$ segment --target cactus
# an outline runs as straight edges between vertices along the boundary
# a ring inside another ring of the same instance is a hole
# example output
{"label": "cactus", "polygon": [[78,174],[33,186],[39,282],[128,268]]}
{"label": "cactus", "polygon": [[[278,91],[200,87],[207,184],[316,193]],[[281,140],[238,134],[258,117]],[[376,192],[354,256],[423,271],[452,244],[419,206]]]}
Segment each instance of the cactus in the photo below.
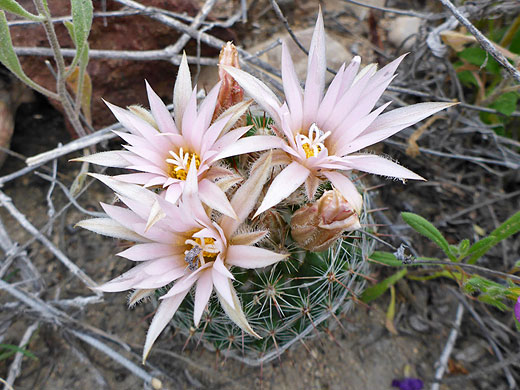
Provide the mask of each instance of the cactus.
{"label": "cactus", "polygon": [[[257,270],[244,270],[235,273],[236,280],[234,285],[242,300],[247,320],[262,338],[258,340],[246,334],[232,322],[220,308],[215,297],[211,300],[198,328],[193,328],[193,296],[188,296],[170,323],[191,341],[200,342],[203,346],[224,356],[233,358],[252,366],[258,366],[277,358],[290,347],[301,340],[315,336],[332,327],[339,321],[338,317],[351,309],[358,295],[362,292],[366,283],[364,276],[368,271],[367,259],[374,247],[374,239],[362,232],[371,221],[371,216],[364,211],[359,218],[364,228],[350,233],[338,241],[326,251],[316,253],[299,249],[289,236],[284,246],[290,249],[291,256],[286,260],[268,268]],[[365,211],[369,208],[370,196],[365,192],[364,199]],[[277,244],[270,242],[268,246]]]}

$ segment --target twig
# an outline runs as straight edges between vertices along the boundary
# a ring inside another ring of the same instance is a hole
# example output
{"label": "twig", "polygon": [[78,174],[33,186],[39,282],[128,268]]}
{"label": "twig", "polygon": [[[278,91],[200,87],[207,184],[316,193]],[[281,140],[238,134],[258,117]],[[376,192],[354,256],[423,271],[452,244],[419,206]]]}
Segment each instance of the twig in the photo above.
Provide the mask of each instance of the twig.
{"label": "twig", "polygon": [[[8,389],[13,387],[14,382],[21,372],[21,366],[24,355],[21,351],[17,351],[15,355],[14,359],[10,366],[4,390],[8,390]],[[27,346],[33,334],[37,329],[40,323],[37,321],[27,328],[19,344],[19,348],[22,350]]]}
{"label": "twig", "polygon": [[458,334],[462,320],[464,310],[464,306],[461,302],[458,305],[454,323],[451,331],[443,351],[439,359],[436,363],[437,368],[435,374],[435,380],[436,382],[431,385],[431,390],[439,390],[440,384],[438,383],[442,378],[447,367],[448,360],[451,354],[455,344]]}
{"label": "twig", "polygon": [[[217,0],[206,0],[203,6],[190,25],[190,28],[198,28],[205,19],[208,16],[216,1]],[[177,41],[171,48],[171,53],[177,54],[181,51],[191,38],[187,33],[183,33]]]}
{"label": "twig", "polygon": [[406,264],[403,263],[403,266],[410,266],[433,265],[443,265],[452,266],[470,269],[481,272],[490,274],[501,277],[506,279],[510,279],[515,281],[520,282],[520,277],[515,275],[498,271],[484,267],[472,264],[460,263],[461,262],[455,263],[450,261],[434,260],[417,260],[413,262]]}
{"label": "twig", "polygon": [[[169,46],[163,49],[159,50],[127,51],[121,50],[89,50],[89,58],[99,58],[116,59],[134,61],[145,61],[164,60],[170,62],[175,65],[179,65],[183,57],[172,50],[173,46]],[[16,54],[22,56],[42,56],[46,57],[51,56],[53,52],[51,48],[29,47],[15,47],[14,49]],[[218,59],[204,57],[199,58],[192,56],[187,56],[188,62],[192,64],[200,63],[202,65],[217,65]],[[76,53],[76,49],[71,49],[61,48],[60,51],[64,57],[74,57]]]}
{"label": "twig", "polygon": [[345,2],[372,9],[379,10],[379,11],[388,12],[396,14],[415,17],[425,19],[431,20],[438,19],[442,17],[442,15],[437,15],[418,13],[420,12],[408,11],[394,8],[382,7],[376,6],[371,4],[367,4],[353,0],[342,0]]}
{"label": "twig", "polygon": [[[499,361],[503,361],[504,359],[501,351],[491,335],[490,335],[488,330],[484,323],[478,314],[472,306],[468,304],[464,296],[454,289],[450,287],[449,291],[453,293],[465,307],[470,313],[476,321],[489,343]],[[512,390],[517,388],[516,382],[507,364],[502,368],[507,379],[509,385],[509,389]]]}
{"label": "twig", "polygon": [[162,384],[160,380],[152,376],[146,371],[114,350],[109,347],[105,344],[91,336],[82,332],[75,330],[69,330],[69,332],[93,347],[102,352],[127,369],[133,374],[139,377],[149,384],[155,389],[159,389],[162,388]]}
{"label": "twig", "polygon": [[439,0],[454,16],[461,24],[465,26],[468,30],[478,41],[483,49],[493,57],[496,61],[500,63],[515,80],[520,83],[520,72],[512,65],[508,61],[503,54],[498,51],[490,40],[483,35],[449,0]]}
{"label": "twig", "polygon": [[[0,190],[0,202],[7,210],[20,224],[20,225],[30,233],[46,247],[76,276],[81,280],[89,287],[95,287],[97,284],[74,263],[62,252],[46,237],[33,226],[27,219],[14,205],[11,198],[6,195]],[[103,294],[96,290],[96,294],[101,295]]]}
{"label": "twig", "polygon": [[307,49],[303,46],[294,33],[291,28],[287,20],[283,14],[276,1],[274,0],[270,0],[271,5],[275,13],[284,26],[295,43],[300,49],[301,50],[308,56],[309,53]]}

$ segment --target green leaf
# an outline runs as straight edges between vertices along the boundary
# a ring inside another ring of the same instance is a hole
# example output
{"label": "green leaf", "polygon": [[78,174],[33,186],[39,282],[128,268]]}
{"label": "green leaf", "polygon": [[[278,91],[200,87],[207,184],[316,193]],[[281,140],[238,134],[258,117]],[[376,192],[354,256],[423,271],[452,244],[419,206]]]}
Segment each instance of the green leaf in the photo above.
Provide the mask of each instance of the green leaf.
{"label": "green leaf", "polygon": [[370,256],[368,260],[373,262],[376,263],[385,265],[393,267],[399,267],[403,266],[403,262],[397,259],[394,254],[388,252],[374,251]]}
{"label": "green leaf", "polygon": [[73,21],[73,37],[78,53],[77,55],[80,55],[86,42],[91,29],[93,14],[93,6],[91,0],[71,0],[71,10]]}
{"label": "green leaf", "polygon": [[508,311],[509,307],[501,301],[497,299],[491,297],[487,295],[480,295],[477,299],[482,302],[489,304],[496,307],[497,308],[502,311]]}
{"label": "green leaf", "polygon": [[452,261],[456,261],[456,259],[451,252],[449,244],[437,228],[424,218],[416,214],[408,212],[402,212],[401,215],[404,221],[414,229],[418,232],[431,240],[441,248],[450,259]]}
{"label": "green leaf", "polygon": [[389,287],[394,285],[397,281],[404,277],[407,273],[407,269],[403,269],[380,282],[375,285],[368,288],[364,291],[360,298],[363,302],[367,303],[372,301],[376,299],[382,295]]}
{"label": "green leaf", "polygon": [[463,239],[460,243],[458,249],[459,253],[461,256],[465,256],[468,250],[470,245],[470,241],[467,239]]}
{"label": "green leaf", "polygon": [[73,42],[76,42],[74,31],[74,24],[70,21],[63,21],[64,25],[67,29],[70,36]]}
{"label": "green leaf", "polygon": [[8,69],[23,81],[27,82],[28,78],[23,71],[23,70],[16,54],[14,51],[6,17],[4,12],[0,10],[0,62]]}
{"label": "green leaf", "polygon": [[515,92],[508,92],[500,95],[490,106],[490,108],[494,108],[499,112],[509,117],[515,110],[517,106],[518,98],[518,94]]}
{"label": "green leaf", "polygon": [[459,57],[465,60],[471,64],[481,67],[485,64],[485,69],[493,74],[500,74],[500,66],[486,51],[479,47],[469,47],[456,54],[458,54]]}
{"label": "green leaf", "polygon": [[31,13],[26,10],[19,4],[14,0],[0,0],[0,9],[2,9],[9,12],[20,16],[33,21],[42,21],[44,18],[41,16],[35,15]]}
{"label": "green leaf", "polygon": [[468,261],[469,264],[473,264],[490,249],[501,241],[520,231],[520,211],[516,213],[497,228],[487,237],[477,242],[469,249],[468,254],[470,257]]}
{"label": "green leaf", "polygon": [[19,352],[28,357],[32,359],[37,360],[38,358],[31,352],[26,350],[25,347],[21,348],[19,346],[8,344],[0,344],[0,350],[7,350],[7,351],[0,354],[0,361],[4,360],[15,354]]}

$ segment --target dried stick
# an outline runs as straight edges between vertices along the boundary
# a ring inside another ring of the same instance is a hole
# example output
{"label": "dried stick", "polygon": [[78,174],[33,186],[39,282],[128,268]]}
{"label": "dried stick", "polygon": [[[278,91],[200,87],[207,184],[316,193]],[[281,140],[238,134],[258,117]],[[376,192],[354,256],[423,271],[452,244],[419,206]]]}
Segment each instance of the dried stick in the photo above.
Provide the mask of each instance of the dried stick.
{"label": "dried stick", "polygon": [[[198,28],[209,14],[214,5],[217,0],[206,0],[202,8],[191,23],[189,28]],[[183,33],[177,41],[171,48],[171,52],[175,54],[179,53],[181,51],[191,38],[187,33]]]}
{"label": "dried stick", "polygon": [[[14,205],[11,198],[9,197],[0,190],[0,204],[7,209],[7,210],[20,224],[20,225],[30,233],[54,254],[69,270],[89,287],[93,288],[98,285],[86,274],[62,252],[46,237],[28,221],[24,214],[19,211]],[[95,289],[97,295],[101,295],[103,294]]]}
{"label": "dried stick", "polygon": [[155,389],[161,389],[162,385],[161,381],[151,375],[146,371],[131,361],[109,347],[105,344],[91,336],[76,330],[69,330],[70,333],[102,352],[127,369],[132,373],[144,380],[148,384],[149,384]]}
{"label": "dried stick", "polygon": [[[489,333],[489,332],[483,321],[475,310],[458,291],[451,288],[449,290],[454,294],[470,313],[476,321],[479,326],[481,330],[484,334],[493,351],[500,362],[504,360],[502,353],[497,344]],[[504,365],[502,368],[507,379],[509,386],[509,390],[517,389],[516,382],[508,366],[510,365]]]}
{"label": "dried stick", "polygon": [[[15,355],[13,362],[11,364],[6,381],[7,382],[4,386],[4,390],[8,390],[8,389],[13,387],[14,382],[21,372],[21,366],[24,355],[20,350]],[[19,348],[22,349],[29,343],[30,339],[40,324],[39,321],[37,321],[27,328],[19,344]]]}
{"label": "dried stick", "polygon": [[449,0],[439,0],[443,5],[444,7],[448,9],[461,24],[465,26],[468,30],[477,40],[483,49],[493,57],[496,61],[500,63],[515,80],[520,83],[520,72],[512,65],[509,62],[502,53],[497,50],[492,42],[481,33]]}
{"label": "dried stick", "polygon": [[458,334],[462,320],[464,310],[464,306],[461,302],[458,305],[454,323],[451,331],[443,351],[439,359],[436,363],[437,368],[435,374],[435,382],[431,385],[431,390],[439,390],[440,386],[439,382],[443,377],[445,371],[447,367],[448,360],[451,354],[455,344]]}
{"label": "dried stick", "polygon": [[[183,57],[169,47],[159,50],[128,51],[110,50],[89,50],[89,58],[101,58],[116,59],[136,61],[146,61],[163,60],[168,61],[175,65],[179,65]],[[53,50],[49,48],[31,47],[15,47],[14,49],[16,54],[22,56],[42,56],[47,57],[53,55]],[[218,60],[212,58],[187,56],[188,63],[194,64],[199,63],[202,65],[216,65]],[[60,53],[65,57],[74,57],[76,53],[76,49],[68,49],[60,48]]]}
{"label": "dried stick", "polygon": [[342,0],[345,2],[360,6],[385,12],[388,12],[401,15],[417,17],[418,18],[431,20],[434,19],[438,19],[443,16],[440,15],[425,14],[413,11],[408,11],[395,8],[381,7],[375,5],[367,4],[358,1],[352,0]]}

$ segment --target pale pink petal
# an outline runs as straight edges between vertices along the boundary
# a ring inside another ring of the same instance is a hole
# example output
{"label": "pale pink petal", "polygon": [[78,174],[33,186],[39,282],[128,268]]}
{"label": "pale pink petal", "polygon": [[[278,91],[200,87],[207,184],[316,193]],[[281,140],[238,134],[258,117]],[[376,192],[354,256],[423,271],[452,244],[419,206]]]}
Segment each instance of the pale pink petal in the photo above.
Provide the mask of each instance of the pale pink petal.
{"label": "pale pink petal", "polygon": [[257,243],[263,239],[269,234],[269,230],[260,230],[258,231],[239,233],[233,236],[230,241],[234,245],[253,245]]}
{"label": "pale pink petal", "polygon": [[158,176],[156,174],[148,173],[131,173],[129,174],[124,174],[113,176],[116,179],[127,183],[131,183],[143,185],[149,181],[153,179],[157,179],[161,181],[162,182],[164,182],[164,177]]}
{"label": "pale pink petal", "polygon": [[[355,122],[359,118],[364,117],[369,114],[379,99],[390,83],[394,78],[390,78],[376,86],[371,89],[367,86],[364,94],[360,98],[356,105],[351,112],[347,115],[343,117],[342,122],[345,123],[351,123]],[[334,113],[338,114],[342,111]]]}
{"label": "pale pink petal", "polygon": [[215,109],[216,103],[218,96],[221,84],[219,81],[210,91],[204,99],[199,108],[198,116],[196,121],[201,121],[200,125],[203,130],[207,129],[210,125]]}
{"label": "pale pink petal", "polygon": [[167,189],[165,195],[165,200],[173,204],[177,202],[180,197],[182,193],[183,187],[180,183],[176,183],[169,185]]}
{"label": "pale pink petal", "polygon": [[84,156],[70,160],[71,161],[87,162],[103,166],[121,168],[125,168],[130,164],[124,156],[130,154],[130,152],[122,151],[105,151],[107,152],[102,152]]}
{"label": "pale pink petal", "polygon": [[199,194],[201,201],[215,210],[234,219],[238,218],[229,201],[224,192],[220,188],[219,186],[207,179],[203,179],[199,184]]}
{"label": "pale pink petal", "polygon": [[235,193],[231,201],[233,208],[237,214],[238,218],[234,219],[227,217],[222,218],[220,225],[224,233],[225,237],[231,237],[238,228],[251,212],[255,206],[259,196],[271,172],[272,152],[268,152],[261,155],[252,167],[248,180],[241,185]]}
{"label": "pale pink petal", "polygon": [[290,111],[291,123],[291,128],[296,129],[300,129],[302,125],[303,109],[303,99],[302,92],[298,78],[295,71],[293,62],[286,43],[285,40],[282,44],[282,77],[284,92]]}
{"label": "pale pink petal", "polygon": [[187,207],[196,219],[207,225],[211,223],[208,216],[205,211],[200,200],[198,191],[199,191],[198,181],[195,161],[192,161],[190,166],[186,180],[184,184],[184,187],[182,195],[182,203],[183,207]]}
{"label": "pale pink petal", "polygon": [[[205,266],[201,267],[195,271],[191,272],[188,269],[189,274],[176,281],[172,288],[164,295],[159,298],[162,300],[164,300],[174,296],[190,289],[193,285],[198,279],[203,271],[210,268],[210,264],[205,264]],[[186,267],[187,270],[187,264]]]}
{"label": "pale pink petal", "polygon": [[381,115],[356,139],[349,144],[347,148],[342,149],[347,153],[352,153],[374,144],[383,140],[429,116],[434,114],[439,111],[449,107],[458,103],[438,103],[432,102],[430,103],[421,103],[406,107],[396,109]]}
{"label": "pale pink petal", "polygon": [[182,276],[186,273],[185,268],[176,268],[167,271],[161,274],[148,277],[136,283],[132,288],[141,289],[155,289],[166,286]]}
{"label": "pale pink petal", "polygon": [[174,123],[173,118],[171,114],[157,94],[153,90],[146,80],[146,87],[151,111],[159,129],[163,133],[171,133],[178,134],[179,132]]}
{"label": "pale pink petal", "polygon": [[128,271],[109,281],[99,286],[95,287],[96,290],[107,292],[118,292],[127,290],[133,288],[134,285],[143,279],[147,276],[143,271],[146,265],[145,263],[137,265]]}
{"label": "pale pink petal", "polygon": [[352,206],[353,210],[359,215],[361,212],[363,204],[363,199],[356,187],[351,180],[341,173],[329,171],[326,171],[322,173],[330,180],[332,184]]}
{"label": "pale pink petal", "polygon": [[176,252],[175,247],[169,244],[155,243],[147,243],[135,245],[117,254],[117,255],[133,261],[144,261],[154,259],[171,255],[176,253]]}
{"label": "pale pink petal", "polygon": [[338,137],[334,137],[335,142],[330,149],[335,155],[340,156],[350,153],[351,147],[351,142],[357,138],[367,127],[371,125],[374,121],[386,108],[391,102],[387,102],[369,114],[356,121],[351,122],[347,122],[339,126],[334,132],[341,135]]}
{"label": "pale pink petal", "polygon": [[225,147],[234,143],[241,137],[249,130],[250,130],[252,126],[244,126],[246,127],[241,127],[230,131],[218,139],[212,146],[211,150],[220,151]]}
{"label": "pale pink petal", "polygon": [[226,259],[226,263],[232,265],[247,269],[262,268],[268,266],[285,259],[288,255],[279,254],[266,249],[245,245],[230,245],[227,250]]}
{"label": "pale pink petal", "polygon": [[233,305],[230,305],[224,297],[217,291],[217,295],[222,307],[229,318],[245,332],[258,339],[262,338],[252,329],[247,320],[243,312],[241,303],[232,284],[232,282],[228,279],[228,283],[231,294]]}
{"label": "pale pink petal", "polygon": [[306,194],[309,201],[312,201],[313,199],[320,181],[318,177],[312,174],[310,174],[306,180],[305,183]]}
{"label": "pale pink petal", "polygon": [[254,218],[268,209],[276,205],[281,201],[286,198],[297,189],[300,185],[304,183],[310,173],[308,169],[296,162],[293,162],[282,170],[273,181],[266,194],[259,208],[255,213]]}
{"label": "pale pink petal", "polygon": [[343,118],[347,116],[357,104],[359,102],[360,98],[365,91],[365,88],[369,81],[371,75],[370,71],[363,74],[356,83],[352,85],[350,89],[336,102],[333,114],[329,116],[321,126],[325,129],[332,130],[336,128],[343,123]]}
{"label": "pale pink petal", "polygon": [[362,154],[358,155],[350,155],[343,158],[344,161],[353,169],[370,173],[375,174],[403,179],[425,180],[425,179],[404,167],[385,158],[379,156],[368,154]]}
{"label": "pale pink petal", "polygon": [[148,330],[143,352],[143,365],[155,341],[163,330],[166,327],[184,299],[189,290],[187,290],[173,297],[163,301],[160,305],[156,313]]}
{"label": "pale pink petal", "polygon": [[323,94],[325,84],[326,58],[325,36],[322,13],[320,9],[316,23],[309,51],[307,76],[305,84],[305,88],[303,106],[303,120],[302,124],[303,128],[308,128],[312,123],[316,122],[317,114]]}
{"label": "pale pink petal", "polygon": [[200,150],[201,154],[205,154],[207,150],[214,149],[213,147],[215,143],[221,134],[224,127],[227,123],[230,117],[222,117],[216,121],[208,128],[204,134],[200,144],[201,144]]}
{"label": "pale pink petal", "polygon": [[[420,103],[392,110],[379,116],[362,134],[377,133],[381,132],[394,134],[401,129],[408,127],[442,110],[450,107],[459,103],[433,102],[426,103]],[[389,132],[388,129],[392,129]],[[394,129],[399,128],[399,130]]]}
{"label": "pale pink petal", "polygon": [[[118,206],[110,205],[100,202],[100,204],[107,215],[116,221],[124,226],[129,226],[133,224],[143,222],[143,218],[131,210]],[[143,214],[147,215],[146,214],[147,208],[143,208]]]}
{"label": "pale pink petal", "polygon": [[92,219],[84,220],[79,222],[75,225],[96,233],[107,236],[120,239],[125,240],[140,242],[146,242],[148,241],[145,237],[122,225],[116,221],[110,218],[94,218]]}
{"label": "pale pink petal", "polygon": [[214,268],[212,268],[211,271],[213,285],[218,293],[226,302],[229,305],[233,308],[235,308],[235,306],[232,295],[230,279],[223,275]]}
{"label": "pale pink petal", "polygon": [[340,68],[329,86],[325,95],[320,105],[316,118],[316,123],[318,126],[325,121],[332,112],[333,109],[338,96],[341,85],[343,79],[343,75],[345,70],[345,63]]}
{"label": "pale pink petal", "polygon": [[197,93],[197,87],[195,86],[192,92],[191,97],[186,107],[185,111],[183,115],[182,125],[180,130],[184,138],[190,146],[192,148],[197,152],[199,152],[199,148],[198,141],[200,139],[201,135],[199,130],[195,128],[194,123],[196,118],[197,112],[197,101],[196,97]]}
{"label": "pale pink petal", "polygon": [[281,138],[274,136],[262,135],[257,136],[253,136],[242,138],[230,145],[226,147],[215,157],[214,161],[232,156],[248,153],[278,148],[281,148],[285,143]]}
{"label": "pale pink petal", "polygon": [[198,327],[204,310],[208,302],[210,297],[213,290],[213,286],[212,277],[211,271],[207,271],[202,273],[198,280],[195,293],[194,312],[194,321],[195,327]]}
{"label": "pale pink petal", "polygon": [[126,149],[141,157],[146,159],[156,166],[162,168],[166,166],[166,155],[162,156],[154,150],[149,147],[139,147],[127,145],[124,145],[125,149]]}
{"label": "pale pink petal", "polygon": [[271,116],[276,123],[280,123],[280,102],[276,96],[262,81],[239,69],[233,67],[220,65],[221,67],[227,71],[244,90],[251,97]]}
{"label": "pale pink petal", "polygon": [[345,70],[338,95],[338,98],[342,97],[345,93],[352,85],[355,79],[359,69],[361,62],[360,56],[355,56],[351,61]]}
{"label": "pale pink petal", "polygon": [[246,112],[253,101],[252,99],[248,99],[250,100],[240,102],[230,107],[223,112],[217,119],[217,120],[224,117],[230,117],[226,125],[222,131],[222,134],[226,134],[234,125]]}
{"label": "pale pink petal", "polygon": [[192,88],[190,71],[188,65],[185,53],[184,52],[181,61],[174,88],[173,97],[174,112],[175,122],[179,131],[183,121],[183,116],[191,96],[192,92]]}
{"label": "pale pink petal", "polygon": [[151,208],[157,196],[157,195],[150,191],[145,189],[138,185],[127,183],[117,180],[109,176],[93,173],[89,173],[89,175],[99,180],[116,192],[118,194],[131,199],[140,201],[143,207]]}

